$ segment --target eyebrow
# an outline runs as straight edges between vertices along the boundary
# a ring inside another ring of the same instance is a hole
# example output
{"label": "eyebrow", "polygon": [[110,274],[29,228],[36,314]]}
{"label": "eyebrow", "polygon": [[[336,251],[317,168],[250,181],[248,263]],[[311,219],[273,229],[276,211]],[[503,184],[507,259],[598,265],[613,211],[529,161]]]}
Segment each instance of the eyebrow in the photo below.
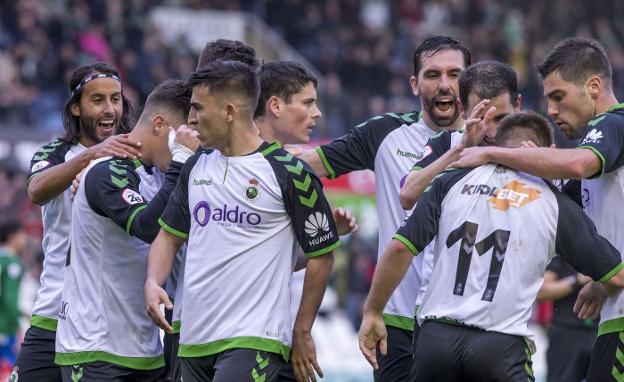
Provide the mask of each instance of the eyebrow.
{"label": "eyebrow", "polygon": [[563,94],[563,91],[560,89],[556,89],[546,94],[546,97],[550,98],[554,96],[559,94]]}
{"label": "eyebrow", "polygon": [[[90,98],[99,97],[106,97],[106,95],[105,93],[97,92],[89,95]],[[123,94],[119,91],[117,91],[113,93],[112,92],[111,96],[120,96]]]}
{"label": "eyebrow", "polygon": [[191,101],[190,103],[191,107],[195,108],[196,109],[201,109],[201,104],[200,104],[197,102]]}

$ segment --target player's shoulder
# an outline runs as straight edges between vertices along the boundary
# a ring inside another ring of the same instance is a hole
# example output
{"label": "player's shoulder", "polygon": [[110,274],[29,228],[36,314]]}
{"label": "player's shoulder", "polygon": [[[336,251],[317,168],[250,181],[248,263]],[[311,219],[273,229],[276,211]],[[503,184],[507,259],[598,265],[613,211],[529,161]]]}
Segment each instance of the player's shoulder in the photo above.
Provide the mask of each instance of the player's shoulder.
{"label": "player's shoulder", "polygon": [[288,173],[292,175],[299,175],[304,172],[308,173],[313,172],[310,166],[304,161],[293,155],[276,142],[272,144],[266,144],[265,148],[260,151],[266,159],[268,161],[277,168],[284,169]]}
{"label": "player's shoulder", "polygon": [[52,156],[60,157],[64,157],[67,152],[76,144],[74,143],[69,143],[65,142],[60,139],[55,139],[38,148],[34,154],[32,160],[33,162],[44,161],[48,159]]}
{"label": "player's shoulder", "polygon": [[138,179],[137,169],[144,165],[138,160],[123,159],[111,157],[106,157],[98,160],[94,163],[91,164],[86,177],[85,182],[95,183],[99,184],[104,183],[109,183],[119,188],[123,188],[127,186],[131,178]]}
{"label": "player's shoulder", "polygon": [[375,116],[355,126],[356,129],[365,127],[370,128],[375,127],[379,128],[384,127],[395,128],[404,125],[409,125],[415,123],[419,121],[419,112],[415,111],[404,113],[400,113],[390,112],[378,115]]}
{"label": "player's shoulder", "polygon": [[597,115],[591,119],[588,123],[588,131],[586,135],[584,140],[586,139],[595,140],[598,134],[599,130],[611,127],[624,128],[624,104],[618,104],[613,107],[606,112]]}

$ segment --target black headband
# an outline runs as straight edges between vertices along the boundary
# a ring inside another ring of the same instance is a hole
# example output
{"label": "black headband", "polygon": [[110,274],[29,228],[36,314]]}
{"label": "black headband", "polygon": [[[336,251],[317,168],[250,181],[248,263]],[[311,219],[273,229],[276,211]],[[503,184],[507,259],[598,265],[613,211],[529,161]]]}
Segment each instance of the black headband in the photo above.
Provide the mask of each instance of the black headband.
{"label": "black headband", "polygon": [[108,73],[104,74],[105,73],[99,73],[88,77],[84,79],[73,89],[71,93],[71,97],[72,97],[85,85],[89,82],[96,79],[103,78],[111,78],[116,80],[121,83],[121,79],[116,75]]}

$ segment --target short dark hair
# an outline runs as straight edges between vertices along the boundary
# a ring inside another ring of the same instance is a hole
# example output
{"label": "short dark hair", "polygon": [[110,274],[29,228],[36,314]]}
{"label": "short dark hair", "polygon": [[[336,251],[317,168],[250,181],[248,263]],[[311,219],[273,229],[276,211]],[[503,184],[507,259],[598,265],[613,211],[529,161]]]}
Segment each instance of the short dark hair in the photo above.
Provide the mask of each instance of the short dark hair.
{"label": "short dark hair", "polygon": [[253,118],[264,116],[266,104],[270,97],[276,96],[282,99],[287,103],[290,103],[292,95],[297,93],[308,84],[312,83],[316,89],[318,85],[318,81],[314,74],[304,66],[296,62],[288,61],[276,61],[263,64],[259,70],[260,90],[260,95],[258,104]]}
{"label": "short dark hair", "polygon": [[543,80],[550,74],[554,72],[558,72],[564,80],[581,85],[592,75],[598,75],[605,83],[607,87],[611,88],[612,74],[612,69],[606,53],[604,49],[598,41],[588,38],[569,38],[560,42],[537,67]]}
{"label": "short dark hair", "polygon": [[0,244],[7,243],[12,235],[19,231],[22,227],[21,223],[16,219],[11,217],[3,216],[0,219]]}
{"label": "short dark hair", "polygon": [[532,111],[522,111],[514,113],[508,115],[502,119],[498,126],[495,140],[497,146],[502,146],[511,139],[520,138],[523,140],[529,140],[541,147],[548,147],[554,143],[554,130],[546,118]]}
{"label": "short dark hair", "polygon": [[515,105],[518,95],[518,83],[516,71],[509,64],[491,60],[487,60],[478,62],[469,66],[460,74],[459,81],[459,93],[462,104],[466,107],[469,95],[473,92],[479,99],[492,99],[504,93],[509,93],[511,103]]}
{"label": "short dark hair", "polygon": [[156,86],[148,96],[145,103],[145,110],[153,108],[155,109],[164,108],[175,114],[176,117],[181,120],[186,120],[189,113],[192,90],[185,81],[179,80],[169,79]]}
{"label": "short dark hair", "polygon": [[[69,91],[71,95],[66,101],[63,108],[62,117],[63,126],[65,131],[64,135],[59,139],[65,143],[72,143],[76,141],[80,138],[80,118],[71,114],[71,107],[75,104],[80,102],[81,97],[84,87],[80,87],[77,91],[73,92],[83,80],[94,74],[110,74],[119,77],[119,71],[104,63],[98,62],[78,67],[72,72],[69,84]],[[131,103],[125,96],[122,90],[122,98],[123,112],[117,133],[129,133],[132,129],[134,125],[134,112]]]}
{"label": "short dark hair", "polygon": [[200,54],[196,70],[198,71],[205,68],[210,64],[217,60],[230,61],[238,61],[253,67],[257,67],[261,65],[260,60],[256,57],[256,52],[254,48],[240,41],[224,39],[219,39],[217,40],[208,42]]}
{"label": "short dark hair", "polygon": [[211,92],[223,94],[237,94],[247,98],[252,108],[252,113],[256,108],[259,96],[260,89],[258,76],[254,68],[241,62],[235,61],[223,61],[217,60],[201,70],[194,72],[188,80],[188,85],[192,88],[199,86],[209,86]]}
{"label": "short dark hair", "polygon": [[427,39],[419,46],[415,50],[413,55],[414,75],[418,76],[422,63],[422,59],[433,55],[443,50],[457,50],[462,53],[464,60],[464,66],[466,67],[470,65],[471,61],[471,53],[467,47],[463,45],[460,41],[450,37],[442,36],[435,36]]}

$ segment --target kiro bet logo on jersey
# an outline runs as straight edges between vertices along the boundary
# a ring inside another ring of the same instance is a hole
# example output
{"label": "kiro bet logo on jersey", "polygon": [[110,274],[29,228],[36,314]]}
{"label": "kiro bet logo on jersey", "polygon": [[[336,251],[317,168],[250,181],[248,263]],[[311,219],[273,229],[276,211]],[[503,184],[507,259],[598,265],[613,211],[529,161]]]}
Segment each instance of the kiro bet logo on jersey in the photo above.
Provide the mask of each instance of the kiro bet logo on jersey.
{"label": "kiro bet logo on jersey", "polygon": [[212,208],[206,201],[201,201],[193,208],[193,219],[202,227],[204,227],[212,221],[223,226],[234,226],[247,228],[251,228],[257,226],[261,223],[261,216],[257,213],[245,211],[239,206],[231,207],[225,204],[221,207]]}
{"label": "kiro bet logo on jersey", "polygon": [[305,233],[313,240],[309,240],[309,245],[312,246],[320,244],[334,237],[334,233],[330,231],[328,219],[326,215],[320,212],[317,212],[310,214],[308,218],[305,223]]}

